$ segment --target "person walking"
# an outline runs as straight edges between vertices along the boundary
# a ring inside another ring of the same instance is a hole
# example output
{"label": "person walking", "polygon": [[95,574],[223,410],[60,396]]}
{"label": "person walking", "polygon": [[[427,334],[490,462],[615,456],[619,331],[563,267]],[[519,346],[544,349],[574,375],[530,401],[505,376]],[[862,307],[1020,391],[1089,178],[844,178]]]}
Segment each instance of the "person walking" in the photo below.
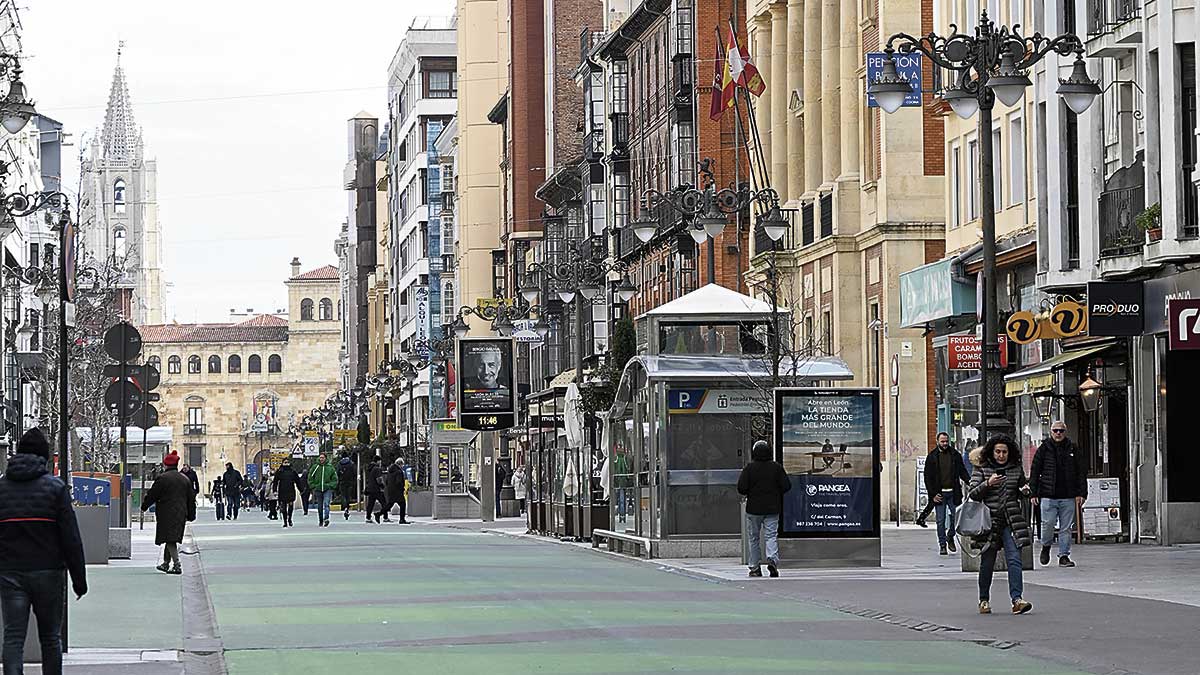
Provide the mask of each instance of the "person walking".
{"label": "person walking", "polygon": [[310,499],[312,491],[308,481],[307,471],[298,471],[296,486],[300,497],[304,516],[308,515]]}
{"label": "person walking", "polygon": [[519,466],[513,473],[511,481],[514,492],[514,498],[518,503],[520,515],[524,516],[526,512],[527,480],[527,470],[526,466]]}
{"label": "person walking", "polygon": [[61,627],[66,604],[64,594],[68,572],[77,600],[88,592],[83,546],[68,487],[57,477],[50,475],[47,464],[50,456],[49,444],[41,430],[35,427],[27,431],[18,442],[15,455],[8,458],[7,470],[0,478],[0,596],[4,625],[3,658],[5,675],[23,674],[24,650],[31,608],[36,618],[42,658],[41,672],[47,675],[62,675]]}
{"label": "person walking", "polygon": [[227,504],[227,517],[233,520],[237,520],[242,500],[243,482],[243,476],[233,467],[232,463],[226,463],[226,469],[222,476],[223,488],[225,493]]}
{"label": "person walking", "polygon": [[738,493],[746,498],[746,524],[749,536],[749,577],[762,577],[760,541],[765,538],[766,562],[770,577],[778,577],[778,531],[783,495],[791,489],[791,482],[784,468],[774,460],[769,444],[764,439],[754,442],[751,453],[752,461],[741,470],[737,485]]}
{"label": "person walking", "polygon": [[211,483],[210,498],[213,502],[217,521],[225,520],[225,509],[223,481],[220,475]]}
{"label": "person walking", "polygon": [[501,497],[504,483],[508,475],[508,473],[503,465],[497,461],[495,465],[495,482],[494,487],[495,509],[495,518],[502,518]]}
{"label": "person walking", "polygon": [[385,498],[383,514],[384,521],[388,520],[392,506],[399,506],[399,517],[397,521],[400,524],[408,524],[406,517],[406,499],[405,488],[407,480],[403,457],[397,457],[387,469],[385,480]]}
{"label": "person walking", "polygon": [[955,513],[957,508],[962,502],[962,483],[970,481],[970,474],[965,467],[961,453],[950,443],[949,435],[943,431],[936,435],[936,446],[927,456],[924,468],[923,478],[927,493],[931,497],[923,513],[917,518],[917,524],[922,527],[926,527],[925,520],[930,509],[936,510],[938,543],[940,555],[946,555],[950,552],[956,552],[954,533]]}
{"label": "person walking", "polygon": [[171,574],[182,574],[178,551],[178,546],[182,541],[186,524],[194,520],[196,515],[196,504],[190,481],[178,471],[179,456],[173,451],[162,460],[164,470],[155,480],[149,491],[144,496],[141,505],[141,512],[147,511],[151,506],[155,506],[155,545],[164,545],[163,563],[155,567],[160,571]]}
{"label": "person walking", "polygon": [[385,481],[381,457],[375,456],[371,460],[368,466],[364,489],[366,499],[365,512],[365,522],[370,523],[373,515],[376,523],[380,523],[381,515],[374,509],[384,507],[384,493]]}
{"label": "person walking", "polygon": [[336,470],[344,520],[348,520],[350,516],[350,505],[354,499],[356,489],[355,482],[357,473],[354,460],[350,456],[348,452],[343,451],[339,460]]}
{"label": "person walking", "polygon": [[1059,567],[1076,567],[1070,556],[1077,509],[1081,508],[1087,497],[1087,484],[1088,462],[1085,456],[1066,435],[1066,424],[1056,419],[1051,425],[1050,438],[1044,440],[1035,453],[1031,464],[1030,479],[1033,506],[1041,509],[1041,542],[1040,561],[1043,566],[1050,565],[1051,549],[1057,527]]}
{"label": "person walking", "polygon": [[291,465],[289,458],[284,458],[279,469],[275,473],[272,479],[272,488],[276,495],[278,505],[284,528],[295,526],[292,520],[297,490],[297,484],[300,477]]}
{"label": "person walking", "polygon": [[324,527],[329,526],[330,509],[335,489],[338,485],[338,478],[336,470],[328,461],[327,455],[323,451],[318,457],[317,461],[308,471],[308,482],[316,499],[316,504],[319,520],[319,526]]}
{"label": "person walking", "polygon": [[1032,540],[1028,522],[1021,504],[1024,495],[1029,489],[1017,446],[1008,436],[994,436],[984,446],[971,451],[970,459],[974,467],[968,493],[970,499],[984,503],[989,510],[992,526],[990,530],[974,540],[974,544],[982,549],[979,573],[979,614],[991,614],[990,591],[997,553],[1003,549],[1006,563],[1012,614],[1023,614],[1032,610],[1032,604],[1023,599],[1023,575],[1020,549],[1031,545]]}
{"label": "person walking", "polygon": [[196,472],[188,464],[184,463],[180,467],[179,472],[187,478],[188,478],[193,490],[193,495],[198,498],[201,496],[199,481]]}

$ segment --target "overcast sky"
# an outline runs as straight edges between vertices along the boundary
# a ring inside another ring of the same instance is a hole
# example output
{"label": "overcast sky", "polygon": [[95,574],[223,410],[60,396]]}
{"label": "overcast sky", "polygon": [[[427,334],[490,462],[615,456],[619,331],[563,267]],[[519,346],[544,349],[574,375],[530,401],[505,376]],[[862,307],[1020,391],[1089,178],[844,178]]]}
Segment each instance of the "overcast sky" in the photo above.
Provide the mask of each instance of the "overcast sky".
{"label": "overcast sky", "polygon": [[[261,0],[211,0],[201,3],[164,2],[160,0],[37,0],[22,6],[25,81],[39,111],[64,123],[76,146],[63,150],[73,158],[102,125],[119,39],[126,43],[122,58],[137,123],[142,129],[149,157],[158,159],[158,199],[169,293],[167,316],[181,322],[226,320],[230,307],[267,311],[286,306],[285,280],[292,257],[299,256],[305,269],[337,263],[332,243],[347,215],[347,195],[341,184],[347,153],[346,120],[361,110],[386,117],[386,68],[414,14],[447,16],[453,12],[453,0],[347,0],[331,4]],[[64,168],[66,185],[78,186],[78,168]]]}

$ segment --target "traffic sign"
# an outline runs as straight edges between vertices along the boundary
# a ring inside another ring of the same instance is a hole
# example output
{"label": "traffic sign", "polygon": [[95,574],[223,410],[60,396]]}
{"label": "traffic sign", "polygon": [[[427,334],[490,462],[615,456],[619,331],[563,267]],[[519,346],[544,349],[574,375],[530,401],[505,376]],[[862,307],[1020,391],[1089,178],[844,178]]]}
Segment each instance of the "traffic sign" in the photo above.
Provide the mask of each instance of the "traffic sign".
{"label": "traffic sign", "polygon": [[159,421],[159,414],[154,405],[146,403],[137,414],[136,419],[135,426],[147,430],[158,425]]}
{"label": "traffic sign", "polygon": [[123,413],[127,417],[131,417],[136,414],[143,404],[142,394],[132,382],[118,380],[110,383],[105,392],[104,398],[106,407],[118,415]]}
{"label": "traffic sign", "polygon": [[894,387],[898,385],[899,371],[899,355],[893,354],[891,361],[891,383]]}
{"label": "traffic sign", "polygon": [[129,363],[137,358],[141,351],[142,345],[142,339],[140,333],[133,325],[126,322],[121,322],[106,330],[104,337],[105,352],[108,356],[120,362]]}
{"label": "traffic sign", "polygon": [[104,376],[112,378],[119,378],[123,376],[136,382],[141,390],[151,391],[157,388],[161,381],[160,371],[152,365],[132,365],[110,364],[104,367],[103,372]]}

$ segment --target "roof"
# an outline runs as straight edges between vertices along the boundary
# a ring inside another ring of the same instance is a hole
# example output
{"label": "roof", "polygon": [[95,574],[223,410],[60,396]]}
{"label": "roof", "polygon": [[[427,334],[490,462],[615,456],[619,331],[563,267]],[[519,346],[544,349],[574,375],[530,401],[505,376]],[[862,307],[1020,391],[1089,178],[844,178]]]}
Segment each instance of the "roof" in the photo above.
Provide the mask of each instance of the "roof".
{"label": "roof", "polygon": [[[770,362],[765,357],[747,358],[736,356],[666,355],[643,355],[634,357],[626,367],[627,372],[635,364],[644,369],[649,379],[664,380],[677,380],[690,379],[751,381],[771,378]],[[826,381],[853,379],[853,373],[845,361],[836,357],[794,358],[785,355],[780,365],[780,376]]]}
{"label": "roof", "polygon": [[144,343],[201,343],[286,342],[288,338],[288,321],[279,317],[270,315],[260,315],[239,323],[168,324],[139,326]]}
{"label": "roof", "polygon": [[319,268],[305,272],[291,278],[292,281],[301,280],[337,280],[339,277],[338,269],[332,265],[326,265]]}
{"label": "roof", "polygon": [[[170,444],[173,440],[173,426],[156,426],[150,428],[145,434],[145,441],[150,444]],[[144,433],[142,429],[134,426],[129,426],[126,431],[127,444],[131,447],[142,442]],[[93,432],[92,427],[75,427],[74,431],[84,444],[90,444]],[[108,431],[109,439],[113,442],[119,440],[121,433],[120,427],[109,427]],[[135,460],[135,453],[131,449],[129,456],[131,460]],[[152,461],[157,462],[159,458],[155,457]]]}
{"label": "roof", "polygon": [[[724,287],[710,283],[677,299],[662,305],[645,313],[639,317],[683,317],[699,315],[719,315],[729,317],[752,315],[771,316],[771,305]],[[776,311],[787,312],[786,308],[778,307]]]}

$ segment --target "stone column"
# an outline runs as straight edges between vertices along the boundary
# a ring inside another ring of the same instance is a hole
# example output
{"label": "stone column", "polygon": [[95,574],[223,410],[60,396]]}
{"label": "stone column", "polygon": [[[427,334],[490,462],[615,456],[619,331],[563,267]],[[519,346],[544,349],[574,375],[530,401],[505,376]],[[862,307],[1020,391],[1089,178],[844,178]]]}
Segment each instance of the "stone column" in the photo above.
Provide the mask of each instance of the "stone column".
{"label": "stone column", "polygon": [[785,198],[789,183],[786,121],[787,115],[787,46],[788,42],[787,21],[787,5],[782,2],[770,5],[772,46],[770,72],[772,76],[771,119],[772,126],[771,143],[771,185]]}
{"label": "stone column", "polygon": [[860,109],[863,93],[857,73],[862,56],[858,11],[859,2],[842,3],[840,17],[841,47],[840,62],[841,70],[840,125],[846,132],[841,135],[841,180],[858,180],[861,174],[860,165]]}
{"label": "stone column", "polygon": [[[822,166],[821,184],[830,185],[840,174],[842,130],[848,128],[840,121],[840,87],[841,81],[840,34],[841,26],[839,20],[842,0],[823,0],[821,20],[822,56],[821,69],[822,125],[823,129]],[[857,133],[856,129],[849,133]]]}
{"label": "stone column", "polygon": [[[792,92],[803,90],[804,66],[804,8],[805,0],[788,0],[787,9],[789,39],[787,53],[786,95],[788,103],[784,105],[790,108]],[[789,177],[787,192],[788,197],[793,200],[798,200],[805,190],[804,128],[802,119],[789,109],[786,118]]]}
{"label": "stone column", "polygon": [[821,47],[822,41],[822,0],[809,0],[804,4],[803,85],[802,89],[803,105],[805,164],[805,193],[815,193],[822,182],[822,152],[823,154],[821,83],[822,57]]}
{"label": "stone column", "polygon": [[774,95],[773,89],[775,84],[771,67],[772,61],[770,57],[772,46],[771,22],[769,13],[763,13],[753,18],[752,23],[755,29],[753,37],[754,51],[753,60],[767,86],[760,98],[754,104],[759,133],[759,140],[767,168],[771,167],[771,141],[772,129],[771,102]]}

